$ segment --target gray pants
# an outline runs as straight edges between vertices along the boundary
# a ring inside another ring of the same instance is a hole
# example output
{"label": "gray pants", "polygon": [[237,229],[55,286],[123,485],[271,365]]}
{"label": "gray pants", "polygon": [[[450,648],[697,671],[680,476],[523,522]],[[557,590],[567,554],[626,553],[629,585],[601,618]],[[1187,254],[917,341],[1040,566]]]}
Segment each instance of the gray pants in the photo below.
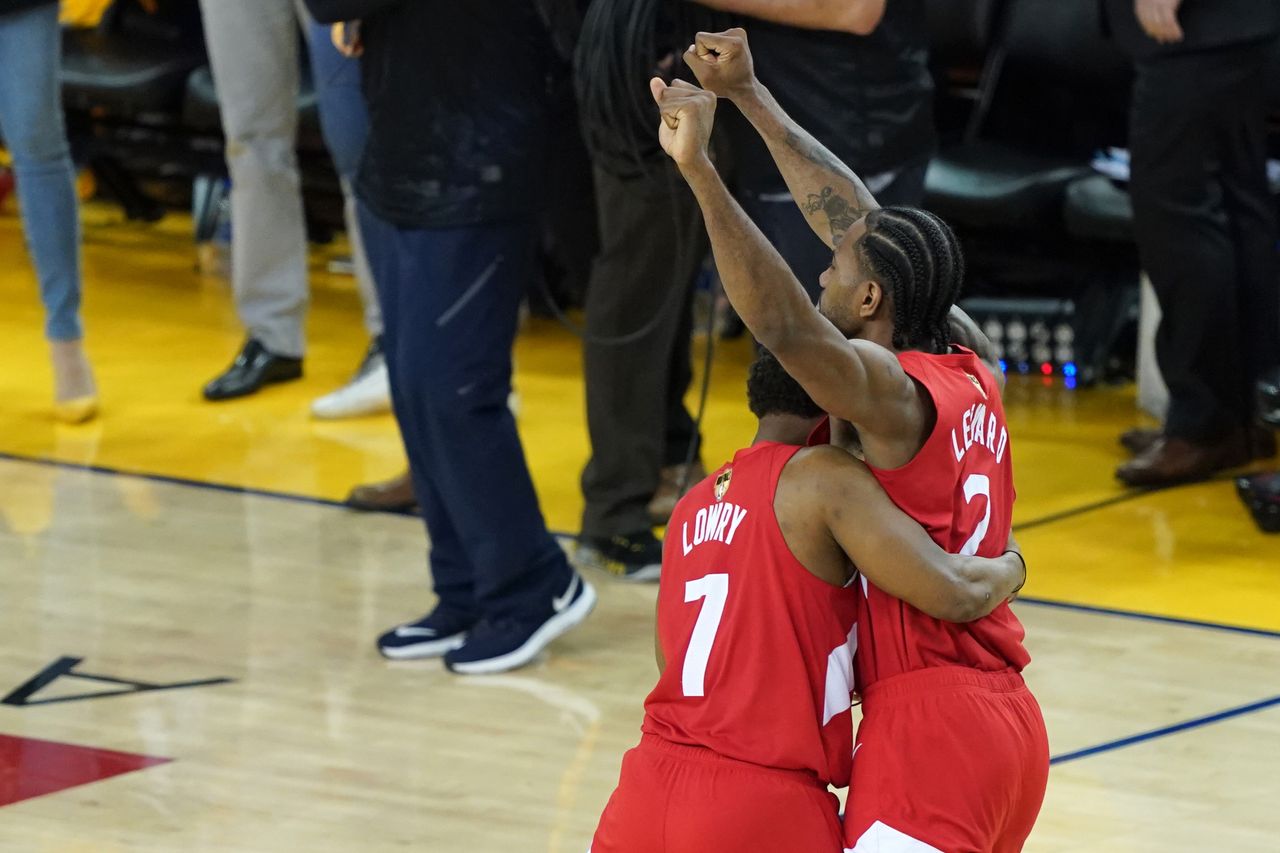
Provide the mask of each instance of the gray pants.
{"label": "gray pants", "polygon": [[[308,302],[307,243],[295,145],[299,83],[299,28],[308,22],[301,0],[200,0],[206,43],[217,91],[226,144],[226,160],[231,179],[232,253],[233,294],[245,330],[275,354],[302,358],[305,348],[303,323]],[[381,334],[381,317],[345,181],[347,224],[369,335]]]}

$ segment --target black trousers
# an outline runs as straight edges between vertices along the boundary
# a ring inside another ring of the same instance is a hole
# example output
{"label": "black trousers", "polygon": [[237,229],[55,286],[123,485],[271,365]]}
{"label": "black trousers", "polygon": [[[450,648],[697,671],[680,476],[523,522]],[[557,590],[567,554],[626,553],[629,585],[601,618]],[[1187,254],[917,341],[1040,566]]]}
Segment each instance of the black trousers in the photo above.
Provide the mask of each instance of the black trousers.
{"label": "black trousers", "polygon": [[1254,43],[1138,61],[1131,114],[1132,194],[1138,250],[1159,299],[1163,318],[1156,338],[1156,356],[1172,397],[1164,431],[1171,436],[1208,442],[1248,422],[1252,415],[1252,388],[1259,373],[1280,362],[1280,283],[1278,279],[1274,209],[1265,178],[1266,43]]}
{"label": "black trousers", "polygon": [[[683,179],[666,163],[653,178],[623,180],[596,169],[595,181],[600,243],[585,301],[587,340],[584,345],[587,417],[592,455],[580,478],[585,504],[581,533],[591,538],[630,534],[651,528],[646,508],[658,486],[661,466],[684,462],[691,442],[697,443],[695,425],[683,402],[692,378],[690,360],[691,296],[708,244],[699,209]],[[647,326],[647,334],[619,346],[608,339],[625,338]]]}

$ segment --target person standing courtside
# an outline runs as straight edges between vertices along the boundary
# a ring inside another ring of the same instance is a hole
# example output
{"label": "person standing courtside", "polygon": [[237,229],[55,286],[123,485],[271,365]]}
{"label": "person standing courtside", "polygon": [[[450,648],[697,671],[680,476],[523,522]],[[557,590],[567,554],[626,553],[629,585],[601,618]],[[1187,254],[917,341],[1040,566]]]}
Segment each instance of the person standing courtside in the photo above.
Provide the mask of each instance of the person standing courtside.
{"label": "person standing courtside", "polygon": [[80,423],[92,419],[98,412],[98,396],[92,370],[84,350],[81,317],[80,225],[74,173],[61,110],[58,76],[61,53],[61,34],[58,22],[58,4],[52,0],[0,0],[0,136],[12,156],[27,245],[35,266],[46,314],[45,335],[49,342],[54,379],[54,415],[63,422]]}
{"label": "person standing courtside", "polygon": [[232,257],[231,272],[236,307],[248,338],[231,366],[203,388],[206,400],[225,400],[253,394],[268,384],[301,378],[305,346],[304,323],[308,300],[307,243],[296,148],[300,27],[306,27],[323,135],[343,185],[347,229],[371,347],[351,383],[315,402],[312,414],[323,419],[387,411],[389,395],[380,344],[382,320],[357,225],[349,186],[362,151],[368,124],[359,90],[357,62],[339,55],[324,28],[314,26],[300,0],[200,0],[204,30],[226,141],[226,159],[231,178]]}
{"label": "person standing courtside", "polygon": [[1102,0],[1113,38],[1134,58],[1136,73],[1130,119],[1131,183],[1136,244],[1161,306],[1162,318],[1156,340],[1156,359],[1171,394],[1163,430],[1129,430],[1120,442],[1137,457],[1117,469],[1117,477],[1131,486],[1158,486],[1206,478],[1216,471],[1275,454],[1274,436],[1254,424],[1253,387],[1260,375],[1280,363],[1280,290],[1277,279],[1275,213],[1266,178],[1266,58],[1280,32],[1280,4],[1271,0]]}
{"label": "person standing courtside", "polygon": [[370,114],[370,132],[356,184],[361,224],[384,312],[386,353],[394,407],[431,548],[430,563],[438,603],[427,616],[383,633],[378,648],[389,659],[440,657],[451,671],[467,674],[505,671],[528,663],[549,643],[584,620],[595,606],[596,592],[573,569],[544,524],[513,417],[507,405],[519,305],[532,277],[538,203],[550,114],[548,84],[554,53],[542,20],[530,0],[497,0],[467,5],[441,0],[306,0],[318,20],[328,23],[361,20],[363,87]]}

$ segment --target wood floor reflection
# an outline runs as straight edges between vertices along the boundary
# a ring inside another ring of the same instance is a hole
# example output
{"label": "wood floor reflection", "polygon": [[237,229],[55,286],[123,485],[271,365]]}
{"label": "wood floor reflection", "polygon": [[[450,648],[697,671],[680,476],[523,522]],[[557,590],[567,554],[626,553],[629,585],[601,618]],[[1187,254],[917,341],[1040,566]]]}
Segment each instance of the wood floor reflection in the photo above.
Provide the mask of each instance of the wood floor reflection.
{"label": "wood floor reflection", "polygon": [[[371,645],[380,629],[427,608],[422,529],[413,518],[352,514],[332,506],[20,462],[0,461],[0,599],[4,604],[0,691],[8,692],[62,656],[82,657],[82,671],[153,685],[223,677],[231,683],[27,705],[0,705],[0,733],[167,758],[170,762],[16,803],[1,811],[0,850],[278,850],[583,851],[616,777],[620,754],[637,738],[641,700],[654,679],[650,636],[654,587],[623,585],[596,575],[602,604],[587,624],[559,641],[537,665],[513,675],[469,679],[450,676],[435,662],[388,664]],[[1273,850],[1280,824],[1273,802],[1280,751],[1280,706],[1054,766],[1045,812],[1028,850]],[[1035,661],[1028,675],[1046,710],[1053,752],[1063,755],[1280,694],[1280,638],[1029,604],[1020,605]],[[31,697],[44,699],[90,694],[106,686],[61,677]]]}

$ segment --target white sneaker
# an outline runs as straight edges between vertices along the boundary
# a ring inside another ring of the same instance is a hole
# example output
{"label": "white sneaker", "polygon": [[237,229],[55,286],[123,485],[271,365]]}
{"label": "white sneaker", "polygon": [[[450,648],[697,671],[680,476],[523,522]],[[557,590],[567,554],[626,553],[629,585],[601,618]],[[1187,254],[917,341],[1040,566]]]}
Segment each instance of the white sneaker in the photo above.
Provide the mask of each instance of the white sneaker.
{"label": "white sneaker", "polygon": [[318,419],[338,419],[385,413],[391,411],[391,403],[388,372],[384,357],[380,351],[371,351],[354,378],[347,385],[314,401],[311,407],[312,416]]}

